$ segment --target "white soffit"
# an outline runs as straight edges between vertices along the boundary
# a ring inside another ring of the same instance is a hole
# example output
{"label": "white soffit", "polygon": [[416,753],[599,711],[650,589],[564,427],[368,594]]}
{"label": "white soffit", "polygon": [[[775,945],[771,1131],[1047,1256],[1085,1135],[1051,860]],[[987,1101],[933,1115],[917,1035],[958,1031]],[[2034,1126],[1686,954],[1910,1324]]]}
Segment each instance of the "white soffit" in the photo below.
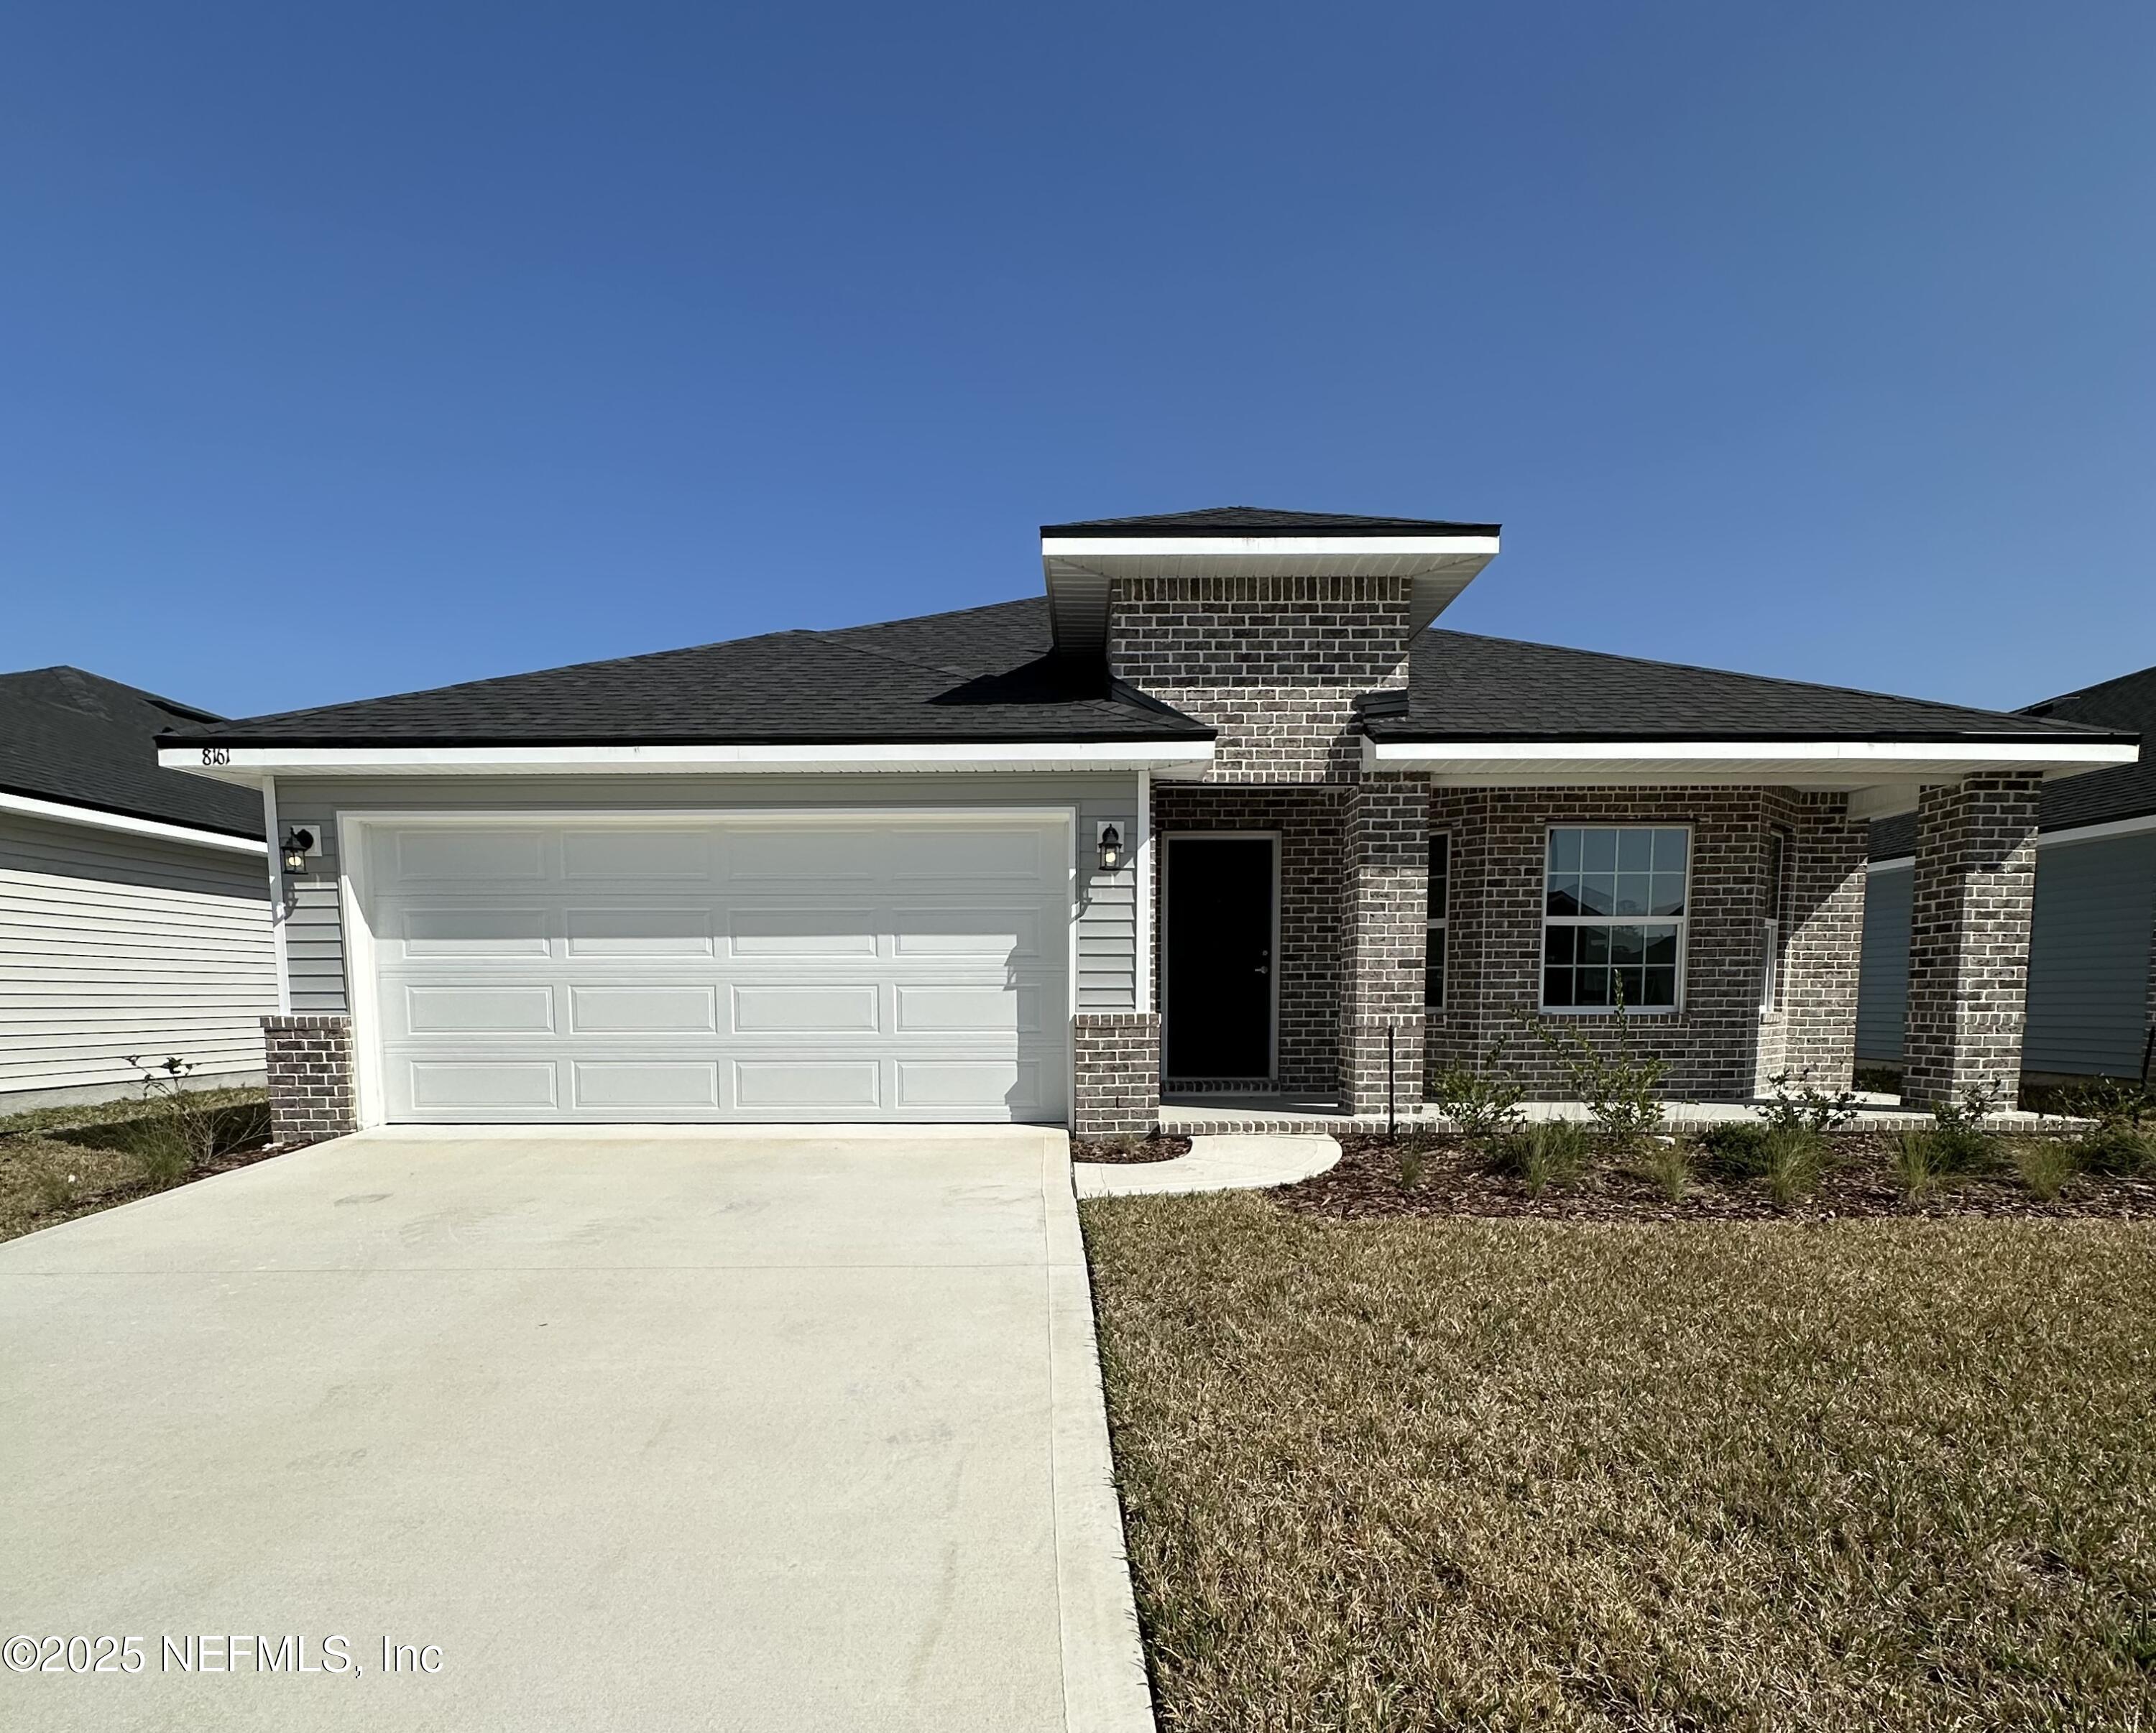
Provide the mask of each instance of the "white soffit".
{"label": "white soffit", "polygon": [[108,812],[100,809],[0,792],[0,811],[53,822],[85,826],[207,848],[265,855],[269,849],[264,840]]}
{"label": "white soffit", "polygon": [[1056,644],[1066,653],[1097,654],[1105,648],[1110,582],[1118,578],[1317,577],[1405,577],[1413,580],[1410,629],[1417,632],[1431,623],[1500,551],[1498,536],[1460,535],[1378,535],[1367,536],[1291,536],[1041,538],[1041,555]]}
{"label": "white soffit", "polygon": [[1937,783],[1987,772],[2039,771],[2048,779],[2137,761],[2138,748],[2107,742],[1714,741],[1414,742],[1366,739],[1362,751],[1366,770],[1427,772],[1440,787],[1614,786],[1674,782],[1766,785],[1850,791],[1886,784]]}
{"label": "white soffit", "polygon": [[1143,769],[1163,777],[1201,774],[1214,756],[1212,741],[1119,741],[1101,742],[622,746],[423,747],[195,746],[160,748],[161,766],[233,782],[255,784],[270,776],[324,777],[354,776],[984,772],[1081,772]]}

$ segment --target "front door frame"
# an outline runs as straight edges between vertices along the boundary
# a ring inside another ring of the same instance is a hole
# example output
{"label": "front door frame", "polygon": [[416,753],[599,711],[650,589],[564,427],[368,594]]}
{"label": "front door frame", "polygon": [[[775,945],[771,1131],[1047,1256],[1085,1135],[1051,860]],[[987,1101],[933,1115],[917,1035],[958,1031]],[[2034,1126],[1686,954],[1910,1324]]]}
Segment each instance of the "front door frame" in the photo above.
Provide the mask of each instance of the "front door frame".
{"label": "front door frame", "polygon": [[1280,941],[1281,920],[1281,833],[1277,829],[1187,828],[1164,830],[1157,837],[1160,846],[1159,936],[1155,953],[1159,961],[1163,1077],[1163,1084],[1174,1081],[1166,1072],[1168,1028],[1174,1013],[1173,975],[1169,965],[1173,863],[1178,851],[1174,844],[1183,841],[1265,840],[1271,845],[1268,1068],[1263,1079],[1249,1079],[1277,1088],[1280,1074],[1281,952]]}

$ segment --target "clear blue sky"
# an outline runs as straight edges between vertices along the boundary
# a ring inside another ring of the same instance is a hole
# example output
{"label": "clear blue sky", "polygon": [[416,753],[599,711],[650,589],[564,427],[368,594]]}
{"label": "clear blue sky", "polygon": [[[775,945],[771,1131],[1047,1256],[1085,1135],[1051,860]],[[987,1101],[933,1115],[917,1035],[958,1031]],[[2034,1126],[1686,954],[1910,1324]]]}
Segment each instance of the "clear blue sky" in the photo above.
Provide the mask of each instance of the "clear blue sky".
{"label": "clear blue sky", "polygon": [[69,662],[232,713],[260,711],[789,627],[850,623],[1038,592],[1040,521],[1237,503],[1503,520],[1507,550],[1446,619],[1468,629],[2005,705],[2156,661],[2156,7],[2122,3],[1161,5],[142,5],[16,3],[0,19],[0,668]]}

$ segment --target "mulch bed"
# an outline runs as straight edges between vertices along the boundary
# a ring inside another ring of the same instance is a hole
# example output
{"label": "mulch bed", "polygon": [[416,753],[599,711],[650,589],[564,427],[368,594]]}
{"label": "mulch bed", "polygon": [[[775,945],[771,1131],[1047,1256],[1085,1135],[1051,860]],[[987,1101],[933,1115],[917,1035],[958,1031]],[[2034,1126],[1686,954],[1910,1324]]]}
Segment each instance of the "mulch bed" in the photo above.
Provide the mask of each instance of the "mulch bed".
{"label": "mulch bed", "polygon": [[[1929,1196],[1913,1202],[1904,1200],[1887,1169],[1891,1138],[1882,1133],[1842,1132],[1830,1137],[1831,1156],[1814,1194],[1785,1208],[1775,1205],[1761,1182],[1720,1178],[1706,1170],[1702,1151],[1695,1151],[1693,1182],[1682,1201],[1672,1203],[1653,1183],[1614,1162],[1600,1163],[1576,1187],[1531,1199],[1516,1177],[1491,1172],[1486,1161],[1452,1135],[1391,1141],[1378,1134],[1342,1136],[1342,1159],[1327,1172],[1265,1195],[1301,1213],[1346,1219],[1399,1217],[1476,1217],[1595,1221],[1830,1220],[1866,1217],[2156,1219],[2156,1179],[2080,1174],[2068,1181],[2056,1202],[2041,1202],[2024,1188],[2003,1156],[2000,1171],[1949,1177]],[[1403,1182],[1401,1154],[1409,1149],[1419,1152],[1424,1166],[1413,1190]]]}
{"label": "mulch bed", "polygon": [[1095,1163],[1129,1164],[1155,1162],[1173,1159],[1188,1153],[1191,1146],[1189,1137],[1155,1133],[1142,1138],[1086,1139],[1074,1137],[1070,1143],[1072,1161]]}

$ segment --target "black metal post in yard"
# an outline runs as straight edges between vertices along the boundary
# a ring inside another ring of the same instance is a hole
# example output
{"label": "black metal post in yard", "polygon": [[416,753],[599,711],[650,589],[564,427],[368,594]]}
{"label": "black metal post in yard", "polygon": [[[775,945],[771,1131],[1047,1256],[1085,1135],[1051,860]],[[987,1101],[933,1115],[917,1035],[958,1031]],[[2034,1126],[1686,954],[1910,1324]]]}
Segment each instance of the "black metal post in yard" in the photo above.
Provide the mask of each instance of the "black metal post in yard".
{"label": "black metal post in yard", "polygon": [[2156,1058],[2156,1024],[2152,1024],[2144,1043],[2144,1053],[2141,1068],[2140,1079],[2144,1092],[2148,1090],[2150,1080],[2152,1058]]}
{"label": "black metal post in yard", "polygon": [[1388,1068],[1388,1117],[1387,1135],[1389,1141],[1396,1139],[1395,1051],[1395,1026],[1389,1022],[1387,1034]]}

